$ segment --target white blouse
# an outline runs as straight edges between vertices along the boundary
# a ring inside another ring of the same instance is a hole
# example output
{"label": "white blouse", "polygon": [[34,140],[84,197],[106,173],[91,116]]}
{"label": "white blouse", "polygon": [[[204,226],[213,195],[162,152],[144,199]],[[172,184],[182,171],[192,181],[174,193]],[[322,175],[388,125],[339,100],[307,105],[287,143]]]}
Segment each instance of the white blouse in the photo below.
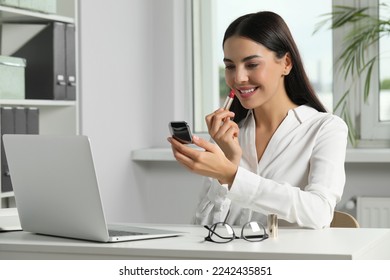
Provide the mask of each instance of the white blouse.
{"label": "white blouse", "polygon": [[344,121],[340,118],[329,113],[322,113],[306,105],[302,105],[289,111],[286,117],[272,136],[260,161],[258,163],[255,142],[255,120],[251,110],[244,120],[240,122],[239,142],[243,152],[239,167],[230,190],[224,185],[219,184],[218,180],[210,178],[205,178],[204,190],[193,223],[210,225],[224,220],[230,208],[227,222],[232,225],[241,225],[250,221],[259,221],[266,225],[266,218],[268,214],[277,214],[280,226],[294,226],[312,228],[321,228],[328,227],[331,221],[336,203],[340,201],[343,192],[345,181],[345,173],[344,166],[347,142],[348,129]]}

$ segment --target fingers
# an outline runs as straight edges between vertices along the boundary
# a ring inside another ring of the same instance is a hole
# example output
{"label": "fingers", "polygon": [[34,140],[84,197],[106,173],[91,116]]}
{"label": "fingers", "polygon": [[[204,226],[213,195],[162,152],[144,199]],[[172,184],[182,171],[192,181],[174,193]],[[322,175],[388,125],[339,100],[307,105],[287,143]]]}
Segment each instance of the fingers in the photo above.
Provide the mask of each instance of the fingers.
{"label": "fingers", "polygon": [[235,139],[238,137],[239,133],[239,129],[238,125],[234,122],[229,120],[222,123],[222,124],[219,128],[214,131],[213,129],[211,130],[210,135],[216,143],[221,144],[223,143],[221,142],[228,143],[233,139]]}
{"label": "fingers", "polygon": [[193,143],[204,149],[201,150],[187,146],[170,137],[168,140],[171,144],[176,160],[189,170],[203,176],[213,177],[217,179],[222,183],[232,184],[237,169],[237,165],[229,160],[218,146],[194,135],[193,139]]}
{"label": "fingers", "polygon": [[[177,160],[186,162],[189,160],[187,159],[193,160],[196,158],[200,151],[196,149],[185,144],[181,143],[172,137],[169,137],[168,140],[171,144],[172,149],[174,156]],[[195,136],[193,138],[199,139],[199,137]]]}
{"label": "fingers", "polygon": [[206,122],[209,127],[214,126],[220,126],[223,122],[227,120],[227,119],[234,118],[235,113],[221,108],[216,111],[210,114],[205,117]]}
{"label": "fingers", "polygon": [[205,150],[197,149],[181,143],[173,138],[169,136],[168,140],[171,144],[172,149],[175,159],[182,163],[191,169],[192,169],[194,163],[200,160],[202,152],[207,151],[213,153],[222,153],[218,146],[204,139],[194,135],[193,138],[193,143],[199,147]]}
{"label": "fingers", "polygon": [[[222,109],[219,109],[213,113],[206,116],[205,120],[208,127],[209,134],[214,138],[215,135],[220,131],[223,126],[230,123],[230,119],[234,117],[234,113],[230,111]],[[224,133],[229,128],[225,126],[224,131],[223,129]]]}
{"label": "fingers", "polygon": [[218,147],[212,143],[211,143],[208,141],[195,135],[193,137],[193,143],[199,147],[200,147],[207,151],[214,152],[215,152]]}
{"label": "fingers", "polygon": [[188,169],[191,164],[192,160],[191,158],[187,156],[186,151],[188,147],[184,144],[181,143],[172,137],[170,137],[166,140],[171,143],[171,146],[174,158],[179,162],[186,166]]}
{"label": "fingers", "polygon": [[222,141],[226,142],[237,137],[238,137],[239,131],[238,125],[235,122],[231,121],[226,121],[228,122],[224,122],[223,124],[217,132],[213,135],[213,139],[218,142],[218,141]]}

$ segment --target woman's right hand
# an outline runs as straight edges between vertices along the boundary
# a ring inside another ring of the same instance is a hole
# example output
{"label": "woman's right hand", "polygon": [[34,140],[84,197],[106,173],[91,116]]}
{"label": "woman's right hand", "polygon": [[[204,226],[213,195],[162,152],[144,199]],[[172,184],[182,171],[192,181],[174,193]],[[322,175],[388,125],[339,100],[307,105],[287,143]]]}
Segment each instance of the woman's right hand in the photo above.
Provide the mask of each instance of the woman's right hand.
{"label": "woman's right hand", "polygon": [[212,138],[218,145],[228,159],[232,162],[238,165],[240,161],[242,154],[242,150],[239,144],[238,140],[239,130],[238,126],[235,122],[230,120],[234,117],[234,113],[230,111],[221,108],[214,112],[206,116],[205,118],[209,133]]}

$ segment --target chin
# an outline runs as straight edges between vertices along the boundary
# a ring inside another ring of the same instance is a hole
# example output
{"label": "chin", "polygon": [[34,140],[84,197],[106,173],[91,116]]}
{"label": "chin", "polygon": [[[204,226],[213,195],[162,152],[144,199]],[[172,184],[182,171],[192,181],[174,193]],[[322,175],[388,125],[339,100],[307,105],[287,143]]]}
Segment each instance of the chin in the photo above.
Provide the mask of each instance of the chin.
{"label": "chin", "polygon": [[240,100],[240,102],[242,106],[243,107],[248,110],[251,110],[259,106],[255,106],[252,102],[241,102]]}
{"label": "chin", "polygon": [[255,108],[252,106],[247,106],[243,104],[242,103],[243,108],[248,109],[246,110],[251,110]]}

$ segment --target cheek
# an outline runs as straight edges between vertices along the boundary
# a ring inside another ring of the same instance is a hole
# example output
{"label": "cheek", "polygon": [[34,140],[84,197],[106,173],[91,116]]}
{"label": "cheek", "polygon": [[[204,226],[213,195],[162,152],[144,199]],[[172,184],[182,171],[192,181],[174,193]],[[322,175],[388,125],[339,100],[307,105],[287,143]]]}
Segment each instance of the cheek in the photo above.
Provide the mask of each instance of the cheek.
{"label": "cheek", "polygon": [[226,84],[230,87],[232,87],[234,84],[234,76],[231,72],[225,71],[225,78]]}
{"label": "cheek", "polygon": [[261,70],[257,71],[256,71],[252,77],[254,80],[263,83],[271,83],[275,82],[277,78],[281,77],[277,68],[268,67]]}

